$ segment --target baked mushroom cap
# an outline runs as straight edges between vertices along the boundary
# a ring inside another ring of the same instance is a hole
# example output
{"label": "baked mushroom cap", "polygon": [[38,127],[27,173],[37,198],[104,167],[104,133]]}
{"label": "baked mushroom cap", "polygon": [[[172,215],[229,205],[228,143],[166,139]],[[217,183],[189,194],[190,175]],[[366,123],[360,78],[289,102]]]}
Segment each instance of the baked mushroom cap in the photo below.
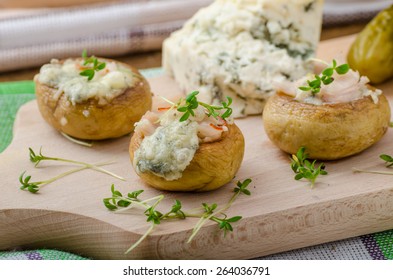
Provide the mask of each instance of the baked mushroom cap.
{"label": "baked mushroom cap", "polygon": [[[176,180],[169,181],[150,172],[146,172],[138,174],[142,180],[153,187],[161,190],[174,191],[209,191],[214,190],[224,185],[232,180],[240,167],[244,154],[244,148],[245,146],[243,134],[234,123],[228,126],[228,132],[224,133],[222,138],[218,141],[200,144],[191,162],[182,173],[182,177]],[[139,147],[144,137],[140,132],[136,131],[132,137],[129,148],[130,157],[132,164],[134,161],[134,154]],[[137,167],[133,165],[135,171]]]}
{"label": "baked mushroom cap", "polygon": [[270,140],[282,150],[291,154],[295,154],[300,147],[304,146],[310,158],[324,160],[334,160],[356,154],[366,149],[381,139],[389,127],[390,117],[390,107],[384,95],[380,95],[378,103],[374,103],[371,97],[366,97],[346,103],[315,105],[296,101],[293,97],[287,95],[279,91],[277,94],[270,98],[264,109],[263,116],[263,121],[265,130]]}
{"label": "baked mushroom cap", "polygon": [[[59,89],[41,83],[35,78],[37,103],[42,116],[49,124],[57,130],[76,138],[90,140],[99,140],[119,137],[127,134],[133,131],[135,122],[139,121],[146,111],[151,110],[152,100],[152,94],[148,83],[135,68],[120,62],[115,62],[119,64],[135,73],[133,86],[126,88],[124,92],[105,104],[100,104],[96,98],[90,98],[84,102],[72,104],[64,93],[57,99],[53,98]],[[105,59],[105,61],[113,62],[115,60]]]}

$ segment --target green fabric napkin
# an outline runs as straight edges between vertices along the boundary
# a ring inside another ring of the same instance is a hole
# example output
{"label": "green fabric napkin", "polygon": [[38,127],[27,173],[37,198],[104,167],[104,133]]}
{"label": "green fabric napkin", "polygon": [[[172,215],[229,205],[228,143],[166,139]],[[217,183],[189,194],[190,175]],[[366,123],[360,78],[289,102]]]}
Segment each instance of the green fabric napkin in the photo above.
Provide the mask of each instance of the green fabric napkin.
{"label": "green fabric napkin", "polygon": [[20,82],[16,82],[0,83],[0,153],[8,146],[11,141],[12,137],[12,128],[15,118],[16,113],[20,106],[29,101],[35,98],[34,94],[34,83],[31,81],[24,81]]}

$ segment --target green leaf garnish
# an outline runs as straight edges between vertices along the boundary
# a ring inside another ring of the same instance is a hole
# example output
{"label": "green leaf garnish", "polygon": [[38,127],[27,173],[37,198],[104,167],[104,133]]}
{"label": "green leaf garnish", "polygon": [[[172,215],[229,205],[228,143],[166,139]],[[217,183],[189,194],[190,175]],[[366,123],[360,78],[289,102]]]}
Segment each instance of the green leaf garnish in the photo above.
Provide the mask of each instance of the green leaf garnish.
{"label": "green leaf garnish", "polygon": [[311,183],[311,187],[314,187],[316,179],[320,175],[326,175],[329,173],[325,169],[324,163],[319,164],[321,165],[316,166],[316,159],[312,162],[307,160],[307,155],[305,151],[305,147],[302,147],[297,151],[296,155],[292,155],[291,162],[291,168],[294,172],[296,174],[294,178],[295,180],[306,179]]}
{"label": "green leaf garnish", "polygon": [[[219,229],[223,230],[225,237],[228,232],[233,231],[233,224],[240,220],[242,216],[235,216],[227,219],[227,215],[224,212],[228,209],[239,195],[242,194],[251,195],[247,188],[247,187],[251,182],[250,178],[242,182],[238,182],[233,195],[227,204],[222,208],[217,210],[218,206],[216,203],[210,204],[202,203],[203,214],[195,214],[186,212],[182,210],[182,201],[176,200],[168,212],[162,213],[156,209],[160,202],[164,199],[164,195],[160,195],[149,199],[141,200],[139,197],[143,190],[134,191],[126,196],[123,196],[120,191],[116,190],[113,184],[111,187],[112,196],[103,199],[104,206],[111,211],[118,213],[126,211],[136,206],[144,209],[144,214],[151,225],[142,237],[127,250],[126,254],[133,250],[152,232],[154,228],[165,220],[193,218],[199,218],[198,222],[195,226],[189,240],[189,243],[205,223],[210,220],[218,224]],[[150,205],[149,202],[155,202]]]}
{"label": "green leaf garnish", "polygon": [[335,72],[340,75],[342,75],[346,74],[349,70],[350,69],[348,64],[343,64],[337,67],[337,63],[334,59],[331,67],[326,68],[322,71],[321,75],[314,75],[315,79],[310,81],[311,80],[307,80],[307,82],[308,86],[301,86],[298,88],[302,91],[306,91],[306,92],[310,91],[313,96],[320,92],[322,84],[327,85],[331,84],[334,80],[332,76]]}
{"label": "green leaf garnish", "polygon": [[84,70],[79,73],[81,76],[85,76],[89,78],[88,79],[89,81],[93,79],[95,74],[95,71],[92,69],[88,69]]}
{"label": "green leaf garnish", "polygon": [[161,218],[163,215],[158,210],[157,212],[153,206],[149,208],[144,212],[147,217],[147,222],[151,221],[155,224],[160,224],[161,222]]}
{"label": "green leaf garnish", "polygon": [[385,154],[381,154],[383,155],[380,155],[380,158],[385,161],[386,165],[386,167],[390,167],[393,166],[393,157],[389,155]]}
{"label": "green leaf garnish", "polygon": [[46,180],[34,182],[30,182],[31,176],[25,176],[25,172],[22,173],[19,178],[21,185],[20,189],[28,191],[32,193],[36,193],[44,186],[68,175],[87,169],[92,169],[96,171],[104,173],[113,177],[124,181],[125,179],[101,167],[105,165],[111,164],[113,162],[108,162],[102,163],[92,164],[84,162],[67,159],[55,157],[50,157],[42,154],[42,150],[41,147],[38,154],[31,148],[29,146],[29,158],[31,162],[35,163],[35,168],[43,161],[54,161],[70,163],[81,167],[79,167],[60,174],[52,178]]}
{"label": "green leaf garnish", "polygon": [[214,212],[213,211],[217,208],[218,205],[215,203],[214,203],[211,205],[205,204],[207,203],[202,203],[202,206],[206,214],[210,214]]}
{"label": "green leaf garnish", "polygon": [[82,57],[84,60],[83,65],[86,66],[90,65],[90,68],[84,70],[79,73],[82,76],[86,76],[88,79],[88,81],[92,80],[94,77],[96,72],[103,70],[106,66],[106,63],[104,62],[99,61],[95,56],[88,57],[87,55],[87,51],[85,50],[84,49],[82,53]]}
{"label": "green leaf garnish", "polygon": [[246,195],[251,195],[251,192],[247,189],[248,185],[253,181],[250,179],[246,179],[246,180],[242,182],[238,181],[237,183],[237,187],[234,190],[235,193],[242,193]]}
{"label": "green leaf garnish", "polygon": [[40,186],[41,182],[30,182],[31,176],[28,176],[24,177],[26,171],[22,173],[19,178],[19,182],[21,183],[20,189],[25,190],[27,190],[32,193],[37,193],[39,190],[39,184]]}
{"label": "green leaf garnish", "polygon": [[[232,98],[227,97],[227,102],[221,102],[222,106],[214,106],[198,101],[196,96],[199,94],[199,91],[194,91],[187,95],[185,99],[185,104],[180,107],[181,100],[177,106],[177,111],[184,113],[180,119],[180,123],[181,122],[188,120],[190,116],[195,116],[194,110],[199,106],[203,106],[206,110],[206,114],[209,116],[212,116],[217,119],[220,117],[224,120],[229,117],[232,113],[232,108],[230,108],[232,102]],[[225,110],[225,112],[221,113],[222,110]]]}
{"label": "green leaf garnish", "polygon": [[341,65],[335,68],[336,72],[340,75],[342,75],[346,74],[349,70],[350,69],[348,64],[345,64]]}
{"label": "green leaf garnish", "polygon": [[219,224],[219,228],[223,230],[224,232],[224,236],[226,236],[226,233],[230,231],[233,231],[232,223],[239,221],[242,217],[240,216],[237,216],[227,219],[226,218],[222,219],[217,219],[217,221]]}

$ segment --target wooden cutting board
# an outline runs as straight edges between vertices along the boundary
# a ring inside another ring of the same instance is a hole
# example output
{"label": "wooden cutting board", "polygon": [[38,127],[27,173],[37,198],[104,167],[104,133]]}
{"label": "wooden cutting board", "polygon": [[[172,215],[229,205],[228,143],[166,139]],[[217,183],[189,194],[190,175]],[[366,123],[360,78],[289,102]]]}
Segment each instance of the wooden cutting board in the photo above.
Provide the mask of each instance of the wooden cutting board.
{"label": "wooden cutting board", "polygon": [[[234,232],[224,236],[215,223],[207,223],[191,243],[186,243],[197,220],[191,218],[180,221],[163,222],[137,249],[128,255],[123,254],[149,227],[141,210],[136,210],[123,214],[116,214],[103,207],[102,199],[109,196],[112,182],[124,193],[139,189],[145,190],[142,196],[146,198],[163,193],[167,198],[161,203],[165,209],[171,206],[175,198],[181,200],[185,209],[198,208],[202,202],[225,204],[232,194],[233,182],[214,192],[204,193],[174,193],[160,192],[148,187],[136,175],[131,166],[128,154],[129,136],[114,140],[98,142],[91,148],[83,147],[69,142],[45,123],[39,113],[34,100],[21,108],[15,121],[13,142],[0,156],[1,181],[0,186],[0,250],[15,248],[55,248],[98,259],[236,259],[251,258],[393,228],[393,185],[391,176],[367,174],[353,174],[352,167],[385,171],[384,163],[378,159],[381,153],[393,153],[393,128],[389,130],[380,142],[359,155],[326,164],[329,175],[321,177],[313,190],[304,182],[294,180],[288,155],[277,149],[266,137],[260,116],[236,120],[246,139],[245,158],[236,179],[241,180],[252,178],[251,197],[241,196],[227,212],[229,216],[240,215],[244,218],[234,225]],[[88,169],[62,179],[45,187],[36,195],[19,190],[18,176],[25,170],[36,180],[45,179],[71,168],[67,164],[45,163],[35,169],[28,156],[28,146],[38,151],[41,146],[44,154],[95,163],[114,159],[116,163],[106,168],[126,178],[126,183]],[[344,57],[353,36],[322,42],[319,51],[319,57],[327,59]],[[179,94],[179,89],[170,78],[163,76],[150,80],[154,93],[163,95]],[[392,103],[393,100],[393,82],[381,86]]]}

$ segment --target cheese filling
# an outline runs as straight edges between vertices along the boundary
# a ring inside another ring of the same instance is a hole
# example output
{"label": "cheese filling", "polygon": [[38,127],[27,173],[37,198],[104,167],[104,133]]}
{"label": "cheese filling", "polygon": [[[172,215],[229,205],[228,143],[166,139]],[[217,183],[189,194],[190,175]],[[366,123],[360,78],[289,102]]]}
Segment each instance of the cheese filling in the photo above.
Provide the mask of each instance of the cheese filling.
{"label": "cheese filling", "polygon": [[81,75],[79,73],[90,66],[83,65],[83,60],[68,59],[61,63],[57,60],[53,59],[50,64],[46,64],[41,67],[40,72],[35,78],[42,84],[43,84],[59,90],[52,97],[56,100],[64,93],[74,106],[77,103],[83,103],[89,99],[94,98],[98,100],[100,105],[108,104],[114,98],[122,94],[125,90],[133,85],[135,81],[133,74],[129,69],[118,63],[101,59],[99,60],[106,63],[106,67],[100,71],[96,71],[93,79],[89,81],[87,77]]}
{"label": "cheese filling", "polygon": [[199,146],[199,143],[197,133],[197,123],[189,121],[181,122],[175,121],[165,126],[158,127],[154,133],[143,140],[139,148],[135,153],[134,160],[136,168],[138,173],[143,173],[148,171],[169,181],[178,179],[182,177],[182,173],[189,164],[193,158],[195,153]]}
{"label": "cheese filling", "polygon": [[[141,143],[139,149],[135,151],[133,163],[138,174],[148,172],[150,172],[169,181],[181,178],[183,172],[192,160],[201,143],[205,143],[218,141],[223,137],[223,133],[228,131],[227,122],[221,119],[217,119],[207,116],[203,107],[200,106],[194,110],[196,116],[190,116],[188,120],[181,122],[179,120],[183,113],[178,112],[175,108],[161,108],[156,112],[149,112],[145,114],[139,122],[135,124],[135,132],[142,134],[144,138]],[[232,120],[227,121],[231,124]]]}
{"label": "cheese filling", "polygon": [[314,80],[314,74],[311,74],[292,83],[287,82],[275,83],[276,89],[286,94],[294,97],[296,101],[317,105],[349,102],[360,99],[367,96],[371,97],[374,103],[378,103],[378,96],[382,94],[382,91],[378,89],[372,89],[368,87],[369,79],[364,76],[360,76],[359,72],[350,69],[345,75],[339,75],[335,72],[332,77],[334,81],[327,85],[321,84],[321,88],[319,93],[314,94],[310,91],[304,91],[299,89],[298,87],[307,86],[307,80]]}

